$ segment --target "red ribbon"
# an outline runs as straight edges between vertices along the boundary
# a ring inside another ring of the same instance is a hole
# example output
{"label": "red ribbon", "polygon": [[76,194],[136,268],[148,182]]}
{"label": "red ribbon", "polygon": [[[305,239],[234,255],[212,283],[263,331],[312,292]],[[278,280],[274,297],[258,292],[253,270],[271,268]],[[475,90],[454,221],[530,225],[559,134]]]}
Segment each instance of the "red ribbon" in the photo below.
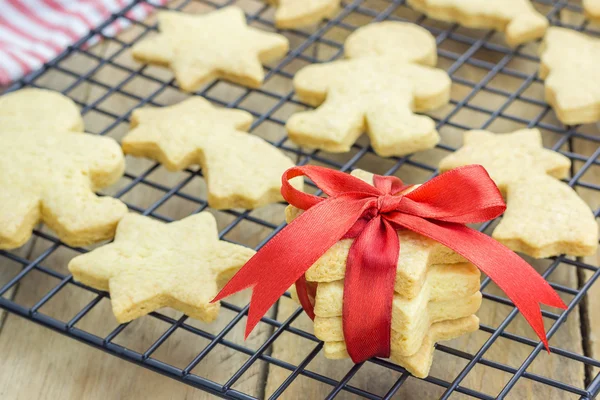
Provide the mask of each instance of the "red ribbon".
{"label": "red ribbon", "polygon": [[[263,316],[284,292],[295,282],[302,305],[310,317],[314,318],[313,306],[310,301],[304,274],[326,251],[342,238],[355,238],[350,248],[346,265],[343,307],[343,330],[348,352],[354,362],[361,362],[374,356],[389,357],[393,293],[400,246],[396,230],[408,229],[441,243],[473,263],[502,289],[524,316],[548,350],[548,346],[539,303],[565,309],[565,304],[545,280],[519,256],[492,238],[464,224],[485,222],[502,214],[506,206],[496,186],[482,166],[470,165],[444,173],[408,193],[402,194],[407,188],[399,178],[374,175],[374,187],[348,174],[316,166],[292,167],[283,174],[282,194],[289,203],[305,211],[273,238],[230,280],[213,301],[217,301],[249,287],[253,288],[246,328],[246,338]],[[297,176],[307,176],[330,197],[323,198],[296,190],[288,181]]]}

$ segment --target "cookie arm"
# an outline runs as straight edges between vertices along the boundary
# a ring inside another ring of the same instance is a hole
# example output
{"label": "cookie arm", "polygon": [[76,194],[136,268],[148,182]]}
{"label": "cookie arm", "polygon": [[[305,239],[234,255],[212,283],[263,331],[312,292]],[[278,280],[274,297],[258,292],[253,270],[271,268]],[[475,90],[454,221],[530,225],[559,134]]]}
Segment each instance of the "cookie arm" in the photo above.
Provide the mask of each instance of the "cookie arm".
{"label": "cookie arm", "polygon": [[93,193],[90,179],[80,171],[74,171],[66,178],[64,183],[53,185],[45,189],[42,195],[42,218],[45,223],[58,234],[61,240],[71,246],[83,246],[113,237],[117,224],[127,211],[127,207],[119,200],[109,197],[99,197]]}
{"label": "cookie arm", "polygon": [[0,249],[11,249],[19,247],[24,244],[31,236],[34,226],[39,222],[40,216],[40,202],[38,197],[32,194],[12,189],[6,185],[0,185],[3,188],[0,191]]}

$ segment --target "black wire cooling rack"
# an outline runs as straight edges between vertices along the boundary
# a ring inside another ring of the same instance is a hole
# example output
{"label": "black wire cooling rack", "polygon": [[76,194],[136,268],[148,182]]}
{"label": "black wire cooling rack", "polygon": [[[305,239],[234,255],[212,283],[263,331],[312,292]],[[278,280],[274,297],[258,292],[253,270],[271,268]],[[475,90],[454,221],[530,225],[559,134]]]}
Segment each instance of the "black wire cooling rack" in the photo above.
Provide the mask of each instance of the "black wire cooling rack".
{"label": "black wire cooling rack", "polygon": [[[435,150],[442,156],[459,146],[446,144],[445,132],[481,128],[500,129],[499,121],[542,130],[546,145],[570,158],[574,165],[567,183],[578,190],[598,196],[600,185],[585,180],[586,173],[600,166],[600,137],[596,125],[563,127],[539,95],[542,83],[537,76],[539,60],[535,50],[539,44],[508,48],[502,40],[502,35],[490,31],[470,30],[455,25],[433,21],[411,10],[400,0],[355,0],[345,2],[338,15],[314,28],[284,31],[293,44],[286,58],[269,66],[263,88],[253,90],[217,81],[195,93],[223,106],[246,109],[256,117],[250,131],[258,135],[268,125],[271,143],[297,158],[298,164],[314,163],[348,171],[366,164],[382,166],[378,173],[402,175],[407,170],[419,172],[424,180],[437,174],[437,161],[418,155],[387,159],[377,158],[367,142],[359,141],[349,154],[342,156],[300,149],[287,142],[284,126],[288,109],[301,109],[304,105],[295,98],[291,85],[294,71],[308,63],[325,62],[342,56],[343,38],[364,23],[387,20],[407,20],[421,24],[436,36],[441,67],[447,69],[461,97],[439,112],[432,113],[443,140]],[[196,326],[184,316],[173,318],[159,311],[148,316],[163,321],[165,328],[151,346],[141,350],[118,344],[115,339],[129,326],[125,323],[102,335],[88,331],[79,323],[109,296],[76,283],[66,271],[44,265],[51,255],[66,245],[41,228],[34,232],[34,240],[43,240],[48,246],[33,257],[14,251],[0,251],[0,260],[7,259],[21,267],[7,282],[0,281],[0,305],[3,309],[109,353],[213,394],[227,398],[248,399],[264,395],[246,393],[235,386],[254,364],[261,362],[290,372],[269,397],[285,397],[285,390],[300,377],[329,386],[331,399],[342,393],[370,399],[393,398],[411,377],[404,369],[385,360],[375,359],[366,363],[395,371],[398,377],[391,381],[386,394],[376,394],[355,385],[352,380],[366,364],[352,365],[338,380],[311,370],[311,363],[323,346],[312,334],[291,325],[302,312],[298,309],[282,321],[267,315],[262,321],[267,333],[256,347],[230,340],[227,335],[245,322],[246,306],[223,301],[223,312],[232,317],[216,332]],[[58,89],[79,103],[84,119],[92,114],[107,121],[99,135],[112,135],[128,122],[133,109],[145,105],[166,105],[159,99],[166,91],[179,91],[169,73],[154,73],[159,69],[122,62],[132,44],[157,29],[155,25],[131,20],[126,14],[134,6],[147,0],[136,0],[37,71],[15,83],[8,91],[29,87],[50,87],[48,76],[59,73],[69,79],[69,84]],[[443,399],[456,395],[482,399],[507,396],[520,380],[526,379],[552,388],[559,398],[594,398],[600,389],[599,361],[591,357],[585,344],[580,351],[567,350],[562,342],[551,341],[552,357],[561,357],[586,369],[585,381],[578,385],[563,381],[557,375],[547,376],[527,371],[543,349],[540,343],[508,329],[519,313],[507,299],[486,290],[490,282],[487,278],[482,284],[485,301],[503,303],[511,310],[495,326],[482,324],[480,330],[488,334],[479,349],[471,353],[443,344],[437,345],[436,358],[441,352],[464,361],[451,380],[430,375],[424,382],[438,387]],[[124,200],[131,210],[166,221],[174,219],[161,213],[161,206],[176,199],[185,200],[197,212],[207,209],[206,199],[184,189],[194,180],[201,180],[201,170],[189,169],[181,173],[181,181],[172,185],[161,184],[152,178],[160,165],[149,162],[145,168],[125,172],[125,181],[113,195]],[[579,314],[582,319],[582,334],[590,336],[590,328],[586,322],[586,294],[600,274],[600,266],[562,256],[548,260],[542,272],[546,279],[559,268],[575,269],[578,280],[573,286],[551,282],[552,286],[567,299],[568,309],[562,312],[544,310],[550,339],[556,334],[570,315]],[[207,10],[233,4],[244,6],[250,24],[273,31],[273,8],[258,0],[180,0],[171,2],[166,8],[186,10],[197,5]],[[554,24],[600,36],[600,29],[587,26],[580,4],[553,0],[537,0],[534,5]],[[199,353],[190,355],[190,363],[180,368],[153,357],[176,331],[182,330],[204,339],[207,344]],[[244,355],[244,363],[226,382],[217,382],[194,373],[194,368],[222,346]],[[252,246],[258,249],[283,227],[282,217],[274,221],[259,212],[227,210],[229,221],[219,234],[222,239],[236,241],[229,236],[232,231],[251,224],[266,231]],[[93,296],[69,319],[57,318],[44,311],[44,306],[73,285]],[[8,293],[35,272],[59,283],[44,292],[35,304],[21,304]],[[465,378],[480,365],[509,375],[499,393],[488,393],[465,386]],[[284,334],[303,337],[312,349],[302,361],[293,363],[277,358],[271,348]],[[501,340],[518,343],[528,348],[526,356],[515,366],[484,358],[490,348]],[[106,35],[104,30],[116,21],[132,23],[131,40]],[[128,194],[142,186],[160,193],[151,203],[128,201]],[[102,103],[115,95],[125,99],[129,106],[117,110],[104,108]],[[98,52],[87,44],[99,34],[114,51]],[[88,60],[91,66],[88,71],[72,70],[68,61],[76,57]],[[81,100],[79,93],[85,85],[100,89],[102,95]],[[102,79],[102,70],[108,68],[119,73],[121,80],[107,82]],[[483,94],[494,99],[495,108],[478,105],[477,98]],[[144,93],[129,88],[136,79],[146,82]],[[244,105],[252,97],[261,99],[258,107]],[[219,94],[220,84],[229,87],[227,98]],[[271,89],[273,81],[287,90]],[[581,144],[592,150],[578,151]],[[83,249],[69,249],[75,253],[87,251]],[[596,218],[600,213],[598,208],[593,210]],[[480,230],[491,228],[488,222]],[[466,109],[469,117],[461,117]]]}

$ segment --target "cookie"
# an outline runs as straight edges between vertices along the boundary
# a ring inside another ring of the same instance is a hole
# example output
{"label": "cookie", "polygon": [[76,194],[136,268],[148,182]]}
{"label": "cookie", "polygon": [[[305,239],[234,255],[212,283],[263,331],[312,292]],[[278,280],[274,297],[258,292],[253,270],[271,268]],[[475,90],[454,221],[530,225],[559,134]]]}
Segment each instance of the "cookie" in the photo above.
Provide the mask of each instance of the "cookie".
{"label": "cookie", "polygon": [[[410,356],[401,356],[394,353],[394,341],[392,341],[391,360],[404,368],[414,376],[420,378],[424,378],[428,375],[433,360],[433,356],[436,342],[451,340],[466,334],[479,330],[479,319],[473,315],[468,317],[454,320],[440,322],[433,324],[428,333],[425,337],[421,346],[417,352]],[[330,359],[340,359],[349,357],[346,349],[345,342],[326,342],[324,345],[324,352],[326,357]]]}
{"label": "cookie", "polygon": [[593,21],[600,21],[600,0],[583,0],[583,5],[585,13],[588,18]]}
{"label": "cookie", "polygon": [[215,79],[223,79],[253,88],[259,87],[263,83],[264,73],[262,65],[283,57],[287,52],[290,44],[284,36],[247,26],[244,12],[239,7],[226,7],[204,15],[192,15],[170,11],[161,11],[157,13],[159,33],[155,36],[136,43],[132,48],[133,58],[140,62],[167,66],[173,70],[176,79],[182,90],[190,92]]}
{"label": "cookie", "polygon": [[566,125],[600,122],[600,69],[598,65],[600,61],[600,40],[566,28],[551,27],[545,37],[541,55],[540,78],[545,79],[545,99],[553,108],[559,120]]}
{"label": "cookie", "polygon": [[126,215],[119,224],[114,242],[72,259],[68,266],[75,280],[99,290],[109,291],[114,315],[119,323],[127,322],[163,307],[171,307],[193,318],[208,322],[216,320],[221,304],[210,302],[216,295],[222,279],[231,277],[255,252],[248,248],[219,240],[216,222],[211,213],[203,212],[168,224],[143,216],[131,213]]}
{"label": "cookie", "polygon": [[[436,51],[435,41],[427,31],[410,24],[395,22],[385,22],[366,26],[355,31],[348,39],[348,55],[351,59],[307,66],[296,74],[293,81],[296,93],[303,102],[319,108],[291,115],[286,125],[290,139],[298,145],[334,152],[347,152],[365,130],[375,152],[381,156],[400,156],[434,147],[440,141],[434,122],[430,117],[413,114],[438,108],[449,102],[451,82],[445,71],[431,67]],[[406,45],[406,38],[411,38],[411,45]],[[404,51],[397,51],[404,46]]]}
{"label": "cookie", "polygon": [[507,198],[507,208],[503,218],[492,234],[493,237],[513,250],[524,253],[536,258],[541,258],[564,254],[579,256],[594,255],[598,244],[598,226],[589,207],[572,188],[559,180],[566,177],[569,172],[570,162],[568,158],[550,150],[543,148],[540,131],[536,129],[524,129],[512,133],[498,134],[478,130],[465,132],[464,146],[440,161],[440,170],[444,171],[468,164],[480,164],[485,168]]}
{"label": "cookie", "polygon": [[[463,292],[460,296],[435,301],[430,299],[433,290],[426,286],[417,297],[411,300],[406,299],[395,293],[392,308],[392,339],[395,353],[399,355],[411,355],[418,351],[426,334],[433,323],[460,318],[467,317],[477,312],[481,304],[482,298],[479,288],[479,273],[474,273],[470,276],[458,276],[460,284],[472,286],[470,293]],[[344,341],[342,318],[342,310],[343,280],[335,282],[318,284],[315,306],[314,333],[317,338],[324,341]],[[337,316],[322,316],[318,314],[324,310],[330,311],[326,314],[337,313]]]}
{"label": "cookie", "polygon": [[71,99],[57,92],[43,89],[27,88],[0,97],[0,131],[9,131],[14,132],[35,129],[47,129],[51,128],[58,131],[66,131],[83,132],[84,124],[77,106]]}
{"label": "cookie", "polygon": [[296,0],[265,0],[265,1],[278,7],[275,13],[275,25],[281,29],[290,29],[303,27],[315,24],[326,18],[332,17],[339,9],[341,0],[304,0],[300,1]]}
{"label": "cookie", "polygon": [[411,23],[391,21],[384,21],[363,26],[349,35],[344,45],[345,57],[352,59],[364,57],[382,56],[389,54],[396,54],[408,62],[434,67],[437,63],[437,44],[434,36],[421,26]]}
{"label": "cookie", "polygon": [[[236,208],[252,209],[274,202],[283,200],[280,191],[282,173],[295,164],[278,149],[262,139],[245,132],[250,126],[253,117],[245,111],[215,108],[205,99],[196,96],[172,106],[160,108],[151,107],[134,110],[131,120],[131,130],[122,140],[123,151],[127,154],[155,159],[171,171],[178,171],[194,164],[201,164],[208,188],[208,201],[210,206],[217,209]],[[298,177],[293,183],[296,188],[301,189],[304,181]]]}
{"label": "cookie", "polygon": [[76,107],[70,100],[59,94],[43,90],[22,90],[0,98],[0,219],[0,249],[10,249],[20,247],[31,237],[33,228],[40,222],[44,222],[62,241],[71,246],[84,246],[113,237],[117,223],[127,211],[127,207],[119,200],[108,197],[98,197],[94,192],[110,185],[118,180],[124,173],[124,156],[119,146],[113,139],[81,133],[82,122]]}
{"label": "cookie", "polygon": [[[467,262],[464,258],[441,244],[414,232],[406,230],[399,230],[398,235],[401,245],[400,255],[398,262],[395,284],[395,293],[401,293],[406,299],[411,299],[417,296],[424,284],[428,269],[433,265],[458,263]],[[343,239],[336,243],[307,270],[305,276],[308,281],[319,282],[330,282],[344,279],[346,263],[350,247],[354,239]],[[286,219],[288,223],[300,214],[300,210],[288,205],[286,209]],[[352,175],[357,176],[372,184],[372,174],[359,170],[353,170]]]}
{"label": "cookie", "polygon": [[449,22],[457,22],[465,27],[480,29],[492,29],[504,32],[508,45],[515,46],[543,37],[549,25],[547,19],[534,8],[529,0],[408,0],[407,3],[416,10],[425,14],[431,18]]}

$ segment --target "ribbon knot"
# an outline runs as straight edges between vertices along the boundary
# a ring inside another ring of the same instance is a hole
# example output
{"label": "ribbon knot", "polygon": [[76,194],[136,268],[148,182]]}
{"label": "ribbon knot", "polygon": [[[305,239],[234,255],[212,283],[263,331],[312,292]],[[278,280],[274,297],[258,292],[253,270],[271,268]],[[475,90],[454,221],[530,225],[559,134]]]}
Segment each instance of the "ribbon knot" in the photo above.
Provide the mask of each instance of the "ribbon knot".
{"label": "ribbon knot", "polygon": [[[374,176],[373,186],[351,175],[316,166],[292,167],[282,177],[282,195],[292,205],[305,211],[274,237],[230,280],[213,301],[219,300],[249,287],[253,288],[246,328],[246,337],[268,310],[289,287],[295,283],[302,306],[312,319],[314,314],[304,274],[325,252],[341,239],[354,238],[348,254],[344,279],[343,328],[347,351],[355,363],[376,356],[388,357],[390,352],[391,318],[395,278],[401,246],[396,230],[408,229],[439,242],[467,259],[490,277],[507,295],[521,312],[548,349],[539,303],[565,309],[565,304],[545,280],[519,256],[490,237],[464,224],[488,221],[502,214],[506,206],[497,188],[483,167],[471,165],[452,170],[433,179],[410,192],[405,192],[409,187],[396,177]],[[330,197],[324,198],[298,191],[288,182],[291,178],[305,175]]]}

